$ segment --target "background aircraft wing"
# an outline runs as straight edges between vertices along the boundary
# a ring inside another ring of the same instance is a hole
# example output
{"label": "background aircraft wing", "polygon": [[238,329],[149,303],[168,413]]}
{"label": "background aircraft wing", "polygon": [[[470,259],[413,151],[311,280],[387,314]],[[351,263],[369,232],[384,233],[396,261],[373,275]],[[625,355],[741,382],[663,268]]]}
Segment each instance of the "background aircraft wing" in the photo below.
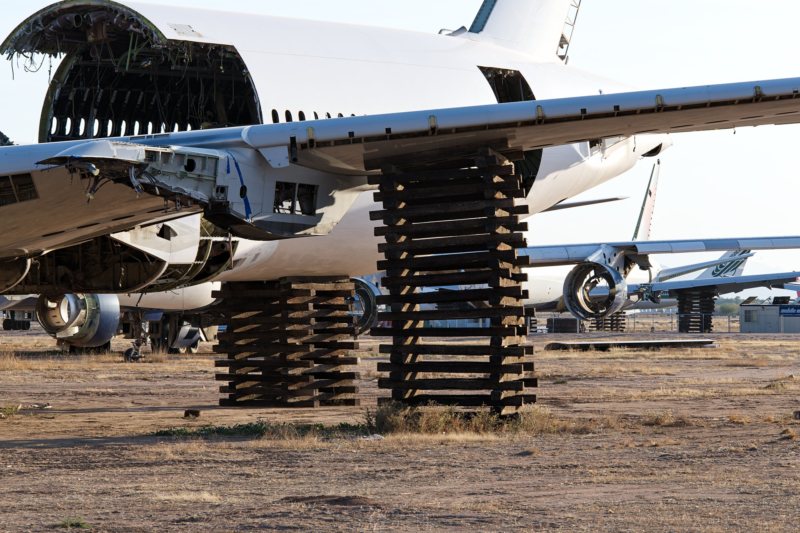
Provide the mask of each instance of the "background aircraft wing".
{"label": "background aircraft wing", "polygon": [[680,290],[701,288],[708,289],[714,288],[718,294],[723,294],[742,291],[748,289],[760,287],[773,288],[784,288],[785,285],[793,283],[800,277],[800,271],[742,276],[723,278],[705,278],[676,281],[657,282],[648,286],[633,284],[629,284],[628,288],[632,294],[647,287],[652,294],[661,294],[662,297],[675,296],[675,292]]}
{"label": "background aircraft wing", "polygon": [[800,248],[800,236],[788,236],[784,237],[764,237],[746,238],[646,241],[635,241],[600,244],[595,243],[589,244],[538,246],[523,248],[520,254],[530,257],[530,266],[552,266],[574,264],[592,260],[599,256],[612,257],[623,254],[635,260],[653,254],[662,254],[742,250],[767,250]]}

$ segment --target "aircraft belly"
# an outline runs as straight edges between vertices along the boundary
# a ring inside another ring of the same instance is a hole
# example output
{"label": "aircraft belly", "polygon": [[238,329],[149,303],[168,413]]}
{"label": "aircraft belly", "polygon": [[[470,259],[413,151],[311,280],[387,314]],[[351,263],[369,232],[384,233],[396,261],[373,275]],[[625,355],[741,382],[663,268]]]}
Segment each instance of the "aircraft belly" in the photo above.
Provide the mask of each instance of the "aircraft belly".
{"label": "aircraft belly", "polygon": [[[138,196],[130,187],[110,182],[103,185],[91,202],[87,200],[87,181],[71,175],[64,167],[50,170],[31,172],[37,198],[0,206],[0,216],[3,221],[3,230],[0,234],[0,257],[9,257],[32,254],[77,243],[98,236],[125,230],[140,224],[157,222],[179,216],[175,211],[165,212],[163,199],[147,195]],[[198,212],[197,209],[187,208],[181,212],[180,216]]]}
{"label": "aircraft belly", "polygon": [[361,194],[349,211],[330,234],[323,236],[300,238],[249,245],[245,251],[236,255],[238,266],[221,277],[221,281],[232,281],[258,279],[268,280],[286,276],[364,275],[376,272],[376,264],[380,257],[377,248],[379,241],[373,230],[378,223],[369,219],[369,212],[377,206],[372,199],[373,192],[366,192]]}
{"label": "aircraft belly", "polygon": [[212,296],[212,292],[219,289],[219,283],[208,282],[198,285],[164,292],[143,294],[118,294],[120,305],[124,308],[156,309],[166,311],[190,310],[204,308],[213,304],[217,300]]}

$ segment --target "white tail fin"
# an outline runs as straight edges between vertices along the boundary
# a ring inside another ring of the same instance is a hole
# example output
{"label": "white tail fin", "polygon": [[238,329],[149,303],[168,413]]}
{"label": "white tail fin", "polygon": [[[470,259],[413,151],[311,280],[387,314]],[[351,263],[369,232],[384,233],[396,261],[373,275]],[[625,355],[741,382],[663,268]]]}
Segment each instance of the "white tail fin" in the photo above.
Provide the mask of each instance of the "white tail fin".
{"label": "white tail fin", "polygon": [[656,196],[661,167],[661,161],[657,160],[653,167],[648,185],[643,201],[639,216],[632,240],[637,241],[645,241],[650,239],[651,229],[655,206]]}
{"label": "white tail fin", "polygon": [[723,263],[710,267],[700,274],[697,279],[714,278],[728,278],[742,275],[747,261],[752,254],[750,250],[739,250],[727,252],[720,259],[731,258],[731,261]]}
{"label": "white tail fin", "polygon": [[482,39],[547,60],[560,58],[565,60],[580,6],[581,0],[485,0],[468,32],[479,35]]}

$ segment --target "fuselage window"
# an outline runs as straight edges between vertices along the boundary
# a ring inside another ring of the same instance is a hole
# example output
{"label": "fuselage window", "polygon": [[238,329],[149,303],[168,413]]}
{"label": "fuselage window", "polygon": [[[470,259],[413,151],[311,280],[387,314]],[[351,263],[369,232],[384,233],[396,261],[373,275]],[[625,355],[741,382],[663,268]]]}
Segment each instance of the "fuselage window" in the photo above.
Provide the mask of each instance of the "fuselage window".
{"label": "fuselage window", "polygon": [[315,120],[319,120],[319,116],[317,112],[315,110],[314,114],[314,118]]}
{"label": "fuselage window", "polygon": [[306,121],[306,116],[304,112],[305,111],[300,111],[298,117],[300,122],[301,121]]}
{"label": "fuselage window", "polygon": [[275,109],[273,109],[272,112],[272,121],[275,125],[276,124],[280,122],[280,117],[278,111]]}
{"label": "fuselage window", "polygon": [[291,111],[287,110],[285,112],[285,116],[286,122],[293,122],[292,114]]}

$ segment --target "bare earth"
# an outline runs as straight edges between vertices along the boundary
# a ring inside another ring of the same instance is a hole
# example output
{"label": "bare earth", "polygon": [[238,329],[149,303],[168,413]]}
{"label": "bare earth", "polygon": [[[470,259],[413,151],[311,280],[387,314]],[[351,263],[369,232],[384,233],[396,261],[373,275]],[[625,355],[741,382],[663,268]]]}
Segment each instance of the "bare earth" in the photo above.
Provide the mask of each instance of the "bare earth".
{"label": "bare earth", "polygon": [[[363,424],[365,407],[373,409],[377,398],[375,340],[363,342],[364,407],[286,410],[218,408],[212,355],[158,357],[147,363],[126,365],[111,357],[69,359],[53,355],[51,339],[33,332],[0,336],[0,403],[0,455],[0,531],[59,530],[70,518],[96,531],[401,530],[464,530],[501,531],[555,529],[570,531],[797,531],[800,521],[800,422],[792,414],[800,409],[800,345],[796,336],[718,335],[718,348],[650,352],[614,351],[607,353],[545,352],[541,346],[562,336],[535,337],[540,385],[538,414],[549,414],[556,427],[522,434],[391,435],[369,439],[357,435],[254,438],[153,437],[155,431],[168,428],[234,424],[264,420],[274,423]],[[198,420],[182,419],[186,408],[203,410]]]}

